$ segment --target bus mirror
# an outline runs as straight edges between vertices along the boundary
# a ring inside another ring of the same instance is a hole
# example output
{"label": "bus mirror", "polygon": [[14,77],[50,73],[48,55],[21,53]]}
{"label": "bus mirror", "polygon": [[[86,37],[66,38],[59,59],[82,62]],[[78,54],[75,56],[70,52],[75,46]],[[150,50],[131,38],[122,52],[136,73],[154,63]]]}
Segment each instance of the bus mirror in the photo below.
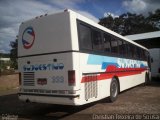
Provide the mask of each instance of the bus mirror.
{"label": "bus mirror", "polygon": [[151,58],[151,63],[153,63],[153,58]]}

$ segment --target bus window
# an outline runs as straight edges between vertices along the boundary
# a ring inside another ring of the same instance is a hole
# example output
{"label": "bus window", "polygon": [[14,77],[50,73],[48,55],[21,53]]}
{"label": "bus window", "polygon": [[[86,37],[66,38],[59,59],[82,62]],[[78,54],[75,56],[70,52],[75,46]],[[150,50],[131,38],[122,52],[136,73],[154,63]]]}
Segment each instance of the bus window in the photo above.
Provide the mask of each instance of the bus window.
{"label": "bus window", "polygon": [[127,48],[128,44],[126,41],[123,41],[122,50],[123,48],[123,53],[125,57],[128,55],[128,46]]}
{"label": "bus window", "polygon": [[80,41],[80,47],[83,49],[87,49],[91,50],[92,48],[91,35],[91,29],[88,27],[84,25],[80,24],[79,29],[79,33],[80,37],[79,35]]}
{"label": "bus window", "polygon": [[130,57],[133,58],[131,57],[135,58],[135,47],[131,44],[129,42],[128,47],[128,57]]}
{"label": "bus window", "polygon": [[137,59],[140,59],[141,57],[141,49],[138,47],[136,47],[136,55]]}
{"label": "bus window", "polygon": [[141,58],[142,60],[146,60],[145,50],[141,49]]}
{"label": "bus window", "polygon": [[101,32],[93,30],[92,33],[93,42],[92,40],[93,44],[93,50],[98,50],[99,52],[99,50],[103,51],[103,45],[102,41]]}
{"label": "bus window", "polygon": [[148,60],[148,55],[150,54],[146,51],[144,51],[145,55],[144,53],[144,60]]}
{"label": "bus window", "polygon": [[104,34],[104,51],[106,52],[110,52],[111,50],[111,45],[110,40],[111,42],[111,36],[107,34]]}
{"label": "bus window", "polygon": [[136,46],[133,46],[133,58],[135,59],[139,59],[138,54],[138,50]]}
{"label": "bus window", "polygon": [[118,41],[119,53],[121,56],[124,56],[124,52],[123,43],[120,39]]}
{"label": "bus window", "polygon": [[112,37],[111,40],[111,52],[114,53],[118,53],[118,46],[117,39],[114,37]]}
{"label": "bus window", "polygon": [[131,50],[133,59],[136,59],[137,57],[137,55],[136,48],[133,44],[131,48],[133,48]]}

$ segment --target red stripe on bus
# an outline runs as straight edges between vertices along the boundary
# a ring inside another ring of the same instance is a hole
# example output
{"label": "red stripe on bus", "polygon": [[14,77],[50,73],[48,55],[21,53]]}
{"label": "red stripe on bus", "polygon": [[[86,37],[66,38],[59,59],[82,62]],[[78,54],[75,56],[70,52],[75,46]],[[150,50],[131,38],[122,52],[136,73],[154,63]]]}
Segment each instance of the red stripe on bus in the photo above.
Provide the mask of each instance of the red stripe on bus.
{"label": "red stripe on bus", "polygon": [[116,68],[112,66],[111,68],[111,65],[110,68],[108,68],[107,67],[106,72],[98,74],[99,75],[93,75],[95,74],[89,75],[82,77],[81,83],[94,81],[103,80],[109,79],[113,77],[114,76],[122,77],[126,76],[137,75],[135,74],[140,74],[146,70],[148,69],[144,68]]}

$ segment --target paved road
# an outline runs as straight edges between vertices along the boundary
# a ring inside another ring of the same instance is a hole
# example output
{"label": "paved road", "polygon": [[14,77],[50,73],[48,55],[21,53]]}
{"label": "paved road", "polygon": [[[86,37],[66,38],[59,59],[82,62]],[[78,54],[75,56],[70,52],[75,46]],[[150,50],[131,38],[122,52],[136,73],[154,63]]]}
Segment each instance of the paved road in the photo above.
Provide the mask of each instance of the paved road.
{"label": "paved road", "polygon": [[[138,114],[139,119],[146,117],[146,119],[150,117],[151,119],[153,118],[157,119],[158,118],[157,114],[159,114],[159,120],[160,118],[160,81],[154,81],[150,85],[145,87],[141,86],[136,87],[121,93],[119,96],[117,101],[113,103],[109,103],[107,99],[104,99],[97,102],[82,106],[76,107],[72,106],[56,105],[43,104],[33,103],[27,103],[19,101],[16,93],[17,91],[18,90],[14,90],[6,92],[0,93],[0,119],[6,117],[6,116],[13,117],[18,117],[18,119],[27,120],[34,119],[41,120],[39,119],[50,120],[59,119],[68,120],[75,119],[73,120],[90,119],[97,119],[102,118],[111,119],[117,117],[116,119],[121,119],[119,118],[127,117],[123,114],[133,114],[133,116],[126,116],[131,118]],[[153,114],[155,115],[150,115]]]}

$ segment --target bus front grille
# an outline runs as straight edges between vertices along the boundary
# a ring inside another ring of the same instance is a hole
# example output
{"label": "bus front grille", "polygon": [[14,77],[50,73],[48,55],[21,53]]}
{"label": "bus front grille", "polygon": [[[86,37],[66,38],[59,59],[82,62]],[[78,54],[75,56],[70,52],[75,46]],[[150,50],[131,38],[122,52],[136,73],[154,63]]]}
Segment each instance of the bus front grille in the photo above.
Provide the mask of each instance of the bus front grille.
{"label": "bus front grille", "polygon": [[87,80],[88,79],[89,80],[85,82],[85,100],[87,100],[94,97],[96,98],[98,93],[97,80],[92,80],[94,81],[91,80],[92,78],[95,79],[95,77],[98,78],[94,75],[92,76],[85,76]]}
{"label": "bus front grille", "polygon": [[35,85],[34,76],[34,72],[24,72],[23,75],[23,85],[26,86],[34,86]]}

